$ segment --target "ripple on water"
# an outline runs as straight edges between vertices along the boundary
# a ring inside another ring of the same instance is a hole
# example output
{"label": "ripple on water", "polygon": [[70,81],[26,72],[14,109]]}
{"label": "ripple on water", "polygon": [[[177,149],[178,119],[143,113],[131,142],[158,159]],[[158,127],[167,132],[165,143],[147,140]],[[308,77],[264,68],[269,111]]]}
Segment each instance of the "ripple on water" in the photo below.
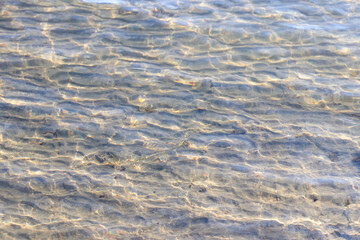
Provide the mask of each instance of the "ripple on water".
{"label": "ripple on water", "polygon": [[0,55],[0,198],[0,239],[161,239],[177,238],[182,239],[228,238],[235,239],[358,239],[359,169],[359,58],[358,5],[345,1],[325,1],[299,2],[255,0],[250,2],[222,1],[145,1],[101,0],[41,2],[26,0],[0,2]]}

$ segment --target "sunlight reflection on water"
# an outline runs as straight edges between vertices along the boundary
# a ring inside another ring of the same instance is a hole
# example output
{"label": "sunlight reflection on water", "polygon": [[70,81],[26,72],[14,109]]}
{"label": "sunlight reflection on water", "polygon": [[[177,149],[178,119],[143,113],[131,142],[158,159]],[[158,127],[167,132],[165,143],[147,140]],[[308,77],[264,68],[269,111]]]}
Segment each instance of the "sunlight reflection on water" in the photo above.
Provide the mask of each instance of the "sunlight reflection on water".
{"label": "sunlight reflection on water", "polygon": [[360,162],[359,139],[360,132],[359,43],[360,5],[347,1],[268,1],[264,0],[242,1],[62,1],[7,0],[0,7],[0,173],[0,239],[305,239],[359,239],[359,178]]}

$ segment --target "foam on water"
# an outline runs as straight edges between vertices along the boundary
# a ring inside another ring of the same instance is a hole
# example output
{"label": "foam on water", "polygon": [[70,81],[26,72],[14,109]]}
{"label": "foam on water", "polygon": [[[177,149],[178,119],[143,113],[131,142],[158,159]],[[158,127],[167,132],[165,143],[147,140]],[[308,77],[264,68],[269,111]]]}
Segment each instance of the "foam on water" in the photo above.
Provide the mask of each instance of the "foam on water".
{"label": "foam on water", "polygon": [[360,167],[359,130],[360,90],[360,4],[338,0],[290,1],[281,0],[223,1],[96,1],[58,0],[54,1],[6,0],[0,4],[0,239],[359,239]]}

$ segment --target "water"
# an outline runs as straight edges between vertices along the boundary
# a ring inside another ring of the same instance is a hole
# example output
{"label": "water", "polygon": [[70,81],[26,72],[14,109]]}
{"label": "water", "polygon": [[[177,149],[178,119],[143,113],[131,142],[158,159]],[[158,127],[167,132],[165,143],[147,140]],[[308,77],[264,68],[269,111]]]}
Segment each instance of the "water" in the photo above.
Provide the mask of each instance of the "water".
{"label": "water", "polygon": [[330,0],[296,1],[275,0],[177,1],[83,1],[67,0],[48,1],[26,0],[2,0],[0,16],[0,219],[0,239],[359,239],[360,167],[360,112],[360,4],[355,1]]}

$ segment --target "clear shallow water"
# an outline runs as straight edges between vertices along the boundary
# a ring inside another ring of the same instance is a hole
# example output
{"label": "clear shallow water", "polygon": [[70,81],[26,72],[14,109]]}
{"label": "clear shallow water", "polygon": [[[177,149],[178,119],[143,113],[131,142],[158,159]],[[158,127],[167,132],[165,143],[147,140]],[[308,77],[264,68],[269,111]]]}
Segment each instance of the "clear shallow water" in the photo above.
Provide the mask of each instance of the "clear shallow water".
{"label": "clear shallow water", "polygon": [[140,1],[107,1],[113,4],[73,1],[54,1],[6,0],[1,3],[0,22],[0,172],[0,239],[360,239],[359,211],[360,157],[359,140],[360,66],[360,5],[354,1]]}

